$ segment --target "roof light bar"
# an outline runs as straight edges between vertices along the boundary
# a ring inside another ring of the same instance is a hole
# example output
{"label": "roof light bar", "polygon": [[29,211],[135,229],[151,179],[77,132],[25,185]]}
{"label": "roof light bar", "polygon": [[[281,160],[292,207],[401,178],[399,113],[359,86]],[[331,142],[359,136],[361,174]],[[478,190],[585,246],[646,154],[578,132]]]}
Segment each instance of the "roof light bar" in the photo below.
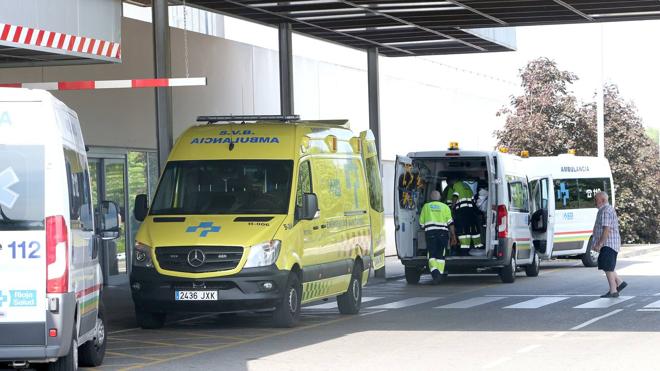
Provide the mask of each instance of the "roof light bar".
{"label": "roof light bar", "polygon": [[210,123],[223,122],[232,122],[239,121],[243,122],[248,121],[280,121],[285,122],[292,121],[296,121],[300,120],[300,116],[298,115],[232,115],[227,116],[197,116],[197,122],[206,122]]}

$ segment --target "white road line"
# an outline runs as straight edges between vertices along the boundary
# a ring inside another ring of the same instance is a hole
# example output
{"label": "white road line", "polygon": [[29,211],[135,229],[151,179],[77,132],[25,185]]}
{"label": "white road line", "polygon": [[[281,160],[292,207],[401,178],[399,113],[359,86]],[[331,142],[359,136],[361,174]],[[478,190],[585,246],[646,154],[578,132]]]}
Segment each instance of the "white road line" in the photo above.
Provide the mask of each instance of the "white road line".
{"label": "white road line", "polygon": [[461,301],[441,306],[434,308],[439,309],[465,309],[470,308],[489,303],[507,298],[505,297],[478,297]]}
{"label": "white road line", "polygon": [[566,332],[559,332],[554,334],[550,337],[552,338],[556,338],[554,339],[562,337],[568,333]]}
{"label": "white road line", "polygon": [[660,309],[639,309],[636,311],[641,312],[660,312]]}
{"label": "white road line", "polygon": [[[303,309],[311,309],[315,310],[324,309],[332,309],[337,307],[337,305],[336,301],[332,301],[334,302],[330,302],[316,305],[303,307]],[[363,297],[362,300],[363,303],[375,300],[382,299],[382,297]]]}
{"label": "white road line", "polygon": [[532,351],[541,347],[541,345],[537,344],[535,345],[531,345],[524,348],[518,350],[517,353],[520,354],[527,353]]}
{"label": "white road line", "polygon": [[570,298],[563,295],[563,297],[540,297],[529,300],[516,304],[505,307],[503,309],[535,309],[552,304],[568,299]]}
{"label": "white road line", "polygon": [[660,293],[657,293],[652,296],[660,296]]}
{"label": "white road line", "polygon": [[660,308],[660,300],[649,304],[644,307],[645,308]]}
{"label": "white road line", "polygon": [[570,329],[573,331],[581,329],[590,325],[600,320],[611,316],[623,311],[623,309],[618,309],[611,312],[601,316],[597,317],[572,328]]}
{"label": "white road line", "polygon": [[499,295],[486,295],[484,296],[491,297],[596,297],[601,295],[589,294],[501,294]]}
{"label": "white road line", "polygon": [[415,297],[407,299],[375,306],[368,308],[371,309],[399,309],[416,305],[425,303],[436,300],[441,299],[441,297]]}
{"label": "white road line", "polygon": [[379,310],[370,312],[363,313],[358,316],[366,316],[375,314],[380,313],[388,311],[384,309],[383,310]]}
{"label": "white road line", "polygon": [[491,369],[496,367],[511,360],[513,358],[509,357],[504,357],[495,361],[484,366],[483,369]]}
{"label": "white road line", "polygon": [[600,298],[575,307],[575,309],[599,309],[608,308],[622,303],[635,297],[633,296],[621,296],[618,298]]}

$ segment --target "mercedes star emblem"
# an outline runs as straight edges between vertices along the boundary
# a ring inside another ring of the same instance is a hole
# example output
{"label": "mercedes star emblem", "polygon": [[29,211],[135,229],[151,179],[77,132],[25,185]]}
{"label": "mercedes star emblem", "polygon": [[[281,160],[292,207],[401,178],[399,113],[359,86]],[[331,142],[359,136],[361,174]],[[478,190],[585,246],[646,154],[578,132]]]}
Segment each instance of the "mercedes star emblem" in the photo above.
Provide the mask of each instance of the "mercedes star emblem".
{"label": "mercedes star emblem", "polygon": [[206,257],[203,251],[199,249],[194,249],[189,252],[189,253],[187,257],[187,261],[190,266],[194,268],[195,268],[199,267],[205,263]]}

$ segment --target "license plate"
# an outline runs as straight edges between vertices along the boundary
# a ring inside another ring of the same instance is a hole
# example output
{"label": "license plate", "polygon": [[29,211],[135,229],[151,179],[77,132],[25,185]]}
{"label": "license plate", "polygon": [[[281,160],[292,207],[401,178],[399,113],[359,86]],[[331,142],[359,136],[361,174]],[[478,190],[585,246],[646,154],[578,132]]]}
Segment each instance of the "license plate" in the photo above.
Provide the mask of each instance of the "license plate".
{"label": "license plate", "polygon": [[218,291],[199,291],[183,290],[181,291],[175,291],[175,301],[218,301]]}

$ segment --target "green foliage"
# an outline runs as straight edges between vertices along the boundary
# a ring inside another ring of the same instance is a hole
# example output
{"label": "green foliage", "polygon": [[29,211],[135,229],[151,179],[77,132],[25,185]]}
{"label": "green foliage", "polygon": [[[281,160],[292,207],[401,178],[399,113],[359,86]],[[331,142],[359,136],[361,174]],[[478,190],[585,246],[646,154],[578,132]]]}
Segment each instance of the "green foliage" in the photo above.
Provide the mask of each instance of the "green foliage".
{"label": "green foliage", "polygon": [[[530,62],[521,72],[523,95],[511,98],[511,107],[502,109],[498,114],[506,116],[506,123],[503,129],[495,133],[498,139],[498,145],[509,147],[513,153],[525,149],[529,151],[531,156],[548,156],[564,153],[569,149],[576,149],[579,155],[592,156],[597,154],[596,121],[596,103],[581,104],[570,92],[570,87],[578,78],[569,72],[559,70],[555,62],[544,57]],[[615,196],[623,240],[628,243],[657,242],[660,236],[658,229],[660,222],[660,194],[656,191],[660,185],[660,162],[657,146],[645,132],[642,122],[633,104],[624,100],[614,84],[604,86],[605,114],[605,152],[611,166],[615,185]]]}

